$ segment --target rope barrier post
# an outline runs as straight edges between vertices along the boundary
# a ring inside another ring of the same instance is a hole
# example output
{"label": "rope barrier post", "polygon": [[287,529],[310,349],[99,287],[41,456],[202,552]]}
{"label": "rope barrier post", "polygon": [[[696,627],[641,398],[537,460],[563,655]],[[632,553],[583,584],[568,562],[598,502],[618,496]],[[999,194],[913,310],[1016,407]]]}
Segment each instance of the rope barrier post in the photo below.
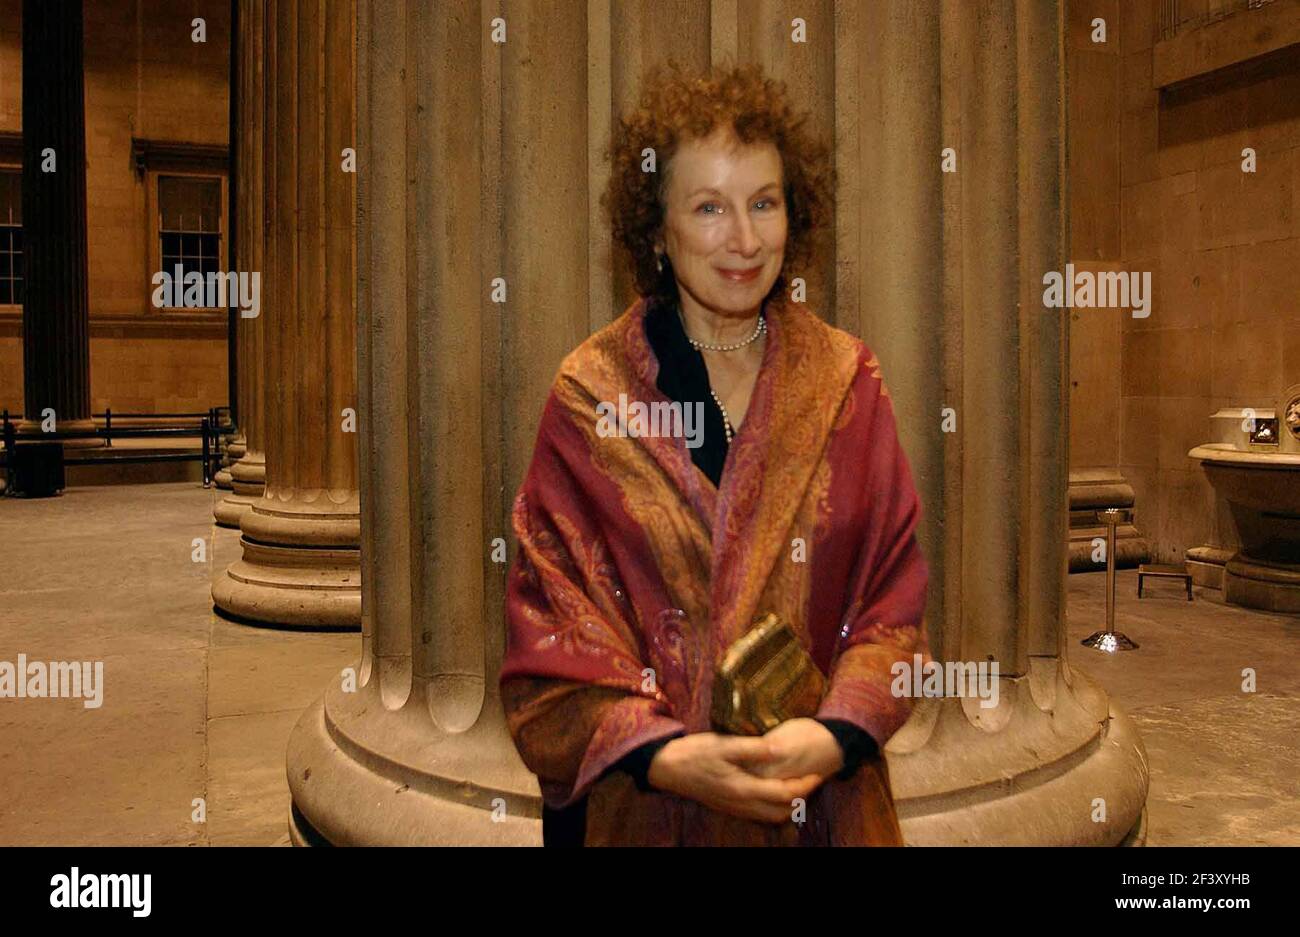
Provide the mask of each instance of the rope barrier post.
{"label": "rope barrier post", "polygon": [[210,424],[209,419],[205,417],[202,421],[202,468],[203,486],[205,489],[210,487],[210,451],[209,428]]}
{"label": "rope barrier post", "polygon": [[14,477],[15,455],[15,434],[14,427],[9,418],[9,412],[7,408],[3,412],[3,437],[5,453],[5,464],[6,474],[5,487],[3,493],[7,495],[15,488]]}

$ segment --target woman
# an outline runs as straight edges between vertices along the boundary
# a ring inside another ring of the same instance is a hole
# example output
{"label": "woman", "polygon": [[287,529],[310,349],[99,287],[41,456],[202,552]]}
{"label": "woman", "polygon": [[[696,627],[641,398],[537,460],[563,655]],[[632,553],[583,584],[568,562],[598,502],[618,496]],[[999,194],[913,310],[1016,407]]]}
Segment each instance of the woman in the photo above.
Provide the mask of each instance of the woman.
{"label": "woman", "polygon": [[[922,621],[927,572],[914,536],[919,507],[876,359],[864,345],[788,299],[789,280],[812,255],[811,236],[825,223],[834,176],[826,149],[808,138],[779,85],[751,66],[693,79],[670,67],[651,76],[637,111],[622,123],[606,198],[616,241],[629,257],[641,299],[564,359],[544,409],[532,462],[514,506],[513,526],[520,545],[507,584],[508,645],[501,676],[502,696],[518,751],[542,784],[546,844],[902,844],[881,749],[910,713],[910,701],[890,694],[892,663],[925,651]],[[768,611],[788,621],[828,681],[816,714],[787,720],[761,737],[731,736],[711,730],[710,705],[715,668],[724,651]],[[615,434],[599,419],[621,400],[703,411],[703,439],[624,426]]]}

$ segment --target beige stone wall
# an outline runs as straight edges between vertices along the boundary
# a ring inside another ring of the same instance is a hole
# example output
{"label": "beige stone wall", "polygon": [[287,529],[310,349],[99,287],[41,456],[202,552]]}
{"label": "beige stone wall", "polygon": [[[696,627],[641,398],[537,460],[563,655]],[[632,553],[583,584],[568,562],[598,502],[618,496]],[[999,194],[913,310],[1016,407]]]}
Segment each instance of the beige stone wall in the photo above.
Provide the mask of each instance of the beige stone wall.
{"label": "beige stone wall", "polygon": [[[206,335],[145,337],[133,329],[110,329],[105,335],[91,334],[92,412],[101,413],[107,408],[125,412],[196,412],[227,403],[227,344],[224,337],[214,338]],[[21,335],[0,334],[0,409],[8,408],[12,417],[21,414],[23,393]]]}
{"label": "beige stone wall", "polygon": [[21,122],[21,18],[22,0],[0,0],[0,130],[18,130]]}
{"label": "beige stone wall", "polygon": [[[101,413],[108,407],[126,412],[185,412],[206,411],[208,407],[225,403],[227,354],[226,342],[203,337],[154,339],[128,334],[122,337],[91,337],[92,400],[92,412]],[[96,368],[105,375],[102,379],[95,379]]]}
{"label": "beige stone wall", "polygon": [[0,333],[0,409],[8,409],[11,417],[22,413],[23,390],[22,351],[21,336]]}
{"label": "beige stone wall", "polygon": [[[1071,312],[1071,468],[1117,467],[1135,487],[1139,525],[1159,560],[1172,561],[1212,536],[1216,502],[1203,472],[1185,453],[1209,437],[1209,414],[1223,406],[1271,407],[1285,386],[1300,380],[1300,328],[1296,328],[1300,283],[1300,52],[1246,72],[1231,71],[1202,89],[1163,94],[1152,86],[1152,66],[1157,0],[1069,2],[1067,54],[1070,100],[1071,256],[1082,268],[1151,271],[1154,296],[1150,317],[1136,320],[1127,311],[1078,309]],[[1108,20],[1107,44],[1090,42],[1090,23],[1096,15]],[[1259,169],[1253,176],[1241,172],[1242,148],[1256,149]]]}
{"label": "beige stone wall", "polygon": [[[1071,230],[1070,257],[1081,270],[1121,269],[1120,181],[1122,144],[1115,116],[1120,106],[1120,82],[1124,43],[1133,41],[1119,20],[1117,0],[1092,4],[1078,0],[1068,0],[1066,38],[1069,169],[1068,179]],[[1119,433],[1121,341],[1120,311],[1105,309],[1070,310],[1070,469],[1116,467],[1119,463]],[[1108,41],[1103,44],[1090,41],[1092,18],[1103,17],[1109,28]]]}
{"label": "beige stone wall", "polygon": [[[228,133],[230,4],[224,0],[198,0],[182,4],[167,0],[98,0],[85,4],[85,27],[88,271],[90,288],[92,409],[163,412],[202,409],[227,403],[225,323],[207,315],[199,324],[166,324],[149,304],[145,183],[135,172],[131,156],[131,137],[224,146]],[[21,131],[21,0],[0,0],[0,131]],[[22,327],[15,308],[0,306],[0,408],[22,410]],[[207,21],[207,43],[191,42],[191,21],[198,15]]]}

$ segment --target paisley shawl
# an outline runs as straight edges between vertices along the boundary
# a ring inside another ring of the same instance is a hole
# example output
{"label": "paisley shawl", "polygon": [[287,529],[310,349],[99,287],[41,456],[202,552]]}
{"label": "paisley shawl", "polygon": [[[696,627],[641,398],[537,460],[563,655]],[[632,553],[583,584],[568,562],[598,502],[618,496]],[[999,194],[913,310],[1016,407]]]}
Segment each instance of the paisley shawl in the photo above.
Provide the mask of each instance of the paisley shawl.
{"label": "paisley shawl", "polygon": [[596,405],[620,400],[668,403],[656,385],[658,365],[644,333],[645,299],[638,299],[615,321],[590,337],[563,361],[544,407],[531,464],[512,510],[518,548],[509,573],[506,608],[508,632],[500,685],[512,735],[525,764],[538,775],[546,802],[559,808],[588,796],[586,843],[594,844],[902,844],[883,757],[872,758],[847,780],[828,780],[808,800],[806,822],[771,826],[735,818],[667,793],[639,791],[626,773],[608,770],[626,754],[647,742],[683,732],[708,731],[713,669],[726,647],[769,610],[791,622],[829,681],[817,716],[853,722],[883,746],[909,716],[912,700],[891,694],[891,664],[928,653],[922,621],[928,571],[914,534],[920,507],[876,358],[864,344],[792,302],[768,303],[768,340],[748,412],[729,449],[719,489],[695,466],[681,436],[601,436]]}

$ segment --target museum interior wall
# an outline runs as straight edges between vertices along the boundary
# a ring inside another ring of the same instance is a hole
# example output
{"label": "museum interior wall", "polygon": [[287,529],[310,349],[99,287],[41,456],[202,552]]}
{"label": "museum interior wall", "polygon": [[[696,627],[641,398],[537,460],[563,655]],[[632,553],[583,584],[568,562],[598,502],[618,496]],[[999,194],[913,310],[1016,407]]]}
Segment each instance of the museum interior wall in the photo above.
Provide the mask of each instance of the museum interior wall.
{"label": "museum interior wall", "polygon": [[[1273,409],[1284,390],[1300,381],[1300,335],[1296,309],[1300,286],[1300,44],[1300,4],[1279,0],[1239,13],[1234,5],[1203,0],[1175,5],[1159,0],[1069,0],[1068,36],[1071,258],[1081,271],[1150,271],[1154,296],[1148,317],[1135,319],[1129,309],[1077,308],[1070,311],[1070,463],[1073,496],[1080,481],[1130,492],[1138,530],[1154,560],[1174,564],[1207,543],[1231,548],[1234,535],[1227,511],[1189,450],[1213,439],[1210,415],[1223,408]],[[1093,17],[1107,20],[1106,42],[1093,42]],[[1255,151],[1256,172],[1243,172],[1243,148]]]}
{"label": "museum interior wall", "polygon": [[[150,276],[159,269],[157,235],[158,186],[175,177],[217,180],[208,190],[226,200],[228,127],[230,4],[224,0],[200,0],[182,5],[166,0],[98,0],[85,4],[85,88],[91,407],[94,412],[196,412],[228,404],[227,310],[159,309],[152,306]],[[22,0],[0,0],[0,172],[20,173]],[[0,297],[0,407],[20,416],[23,406],[23,362],[20,307]],[[202,223],[209,227],[218,214],[224,251],[226,213],[204,206]],[[201,16],[207,25],[206,42],[193,42],[191,22]]]}

